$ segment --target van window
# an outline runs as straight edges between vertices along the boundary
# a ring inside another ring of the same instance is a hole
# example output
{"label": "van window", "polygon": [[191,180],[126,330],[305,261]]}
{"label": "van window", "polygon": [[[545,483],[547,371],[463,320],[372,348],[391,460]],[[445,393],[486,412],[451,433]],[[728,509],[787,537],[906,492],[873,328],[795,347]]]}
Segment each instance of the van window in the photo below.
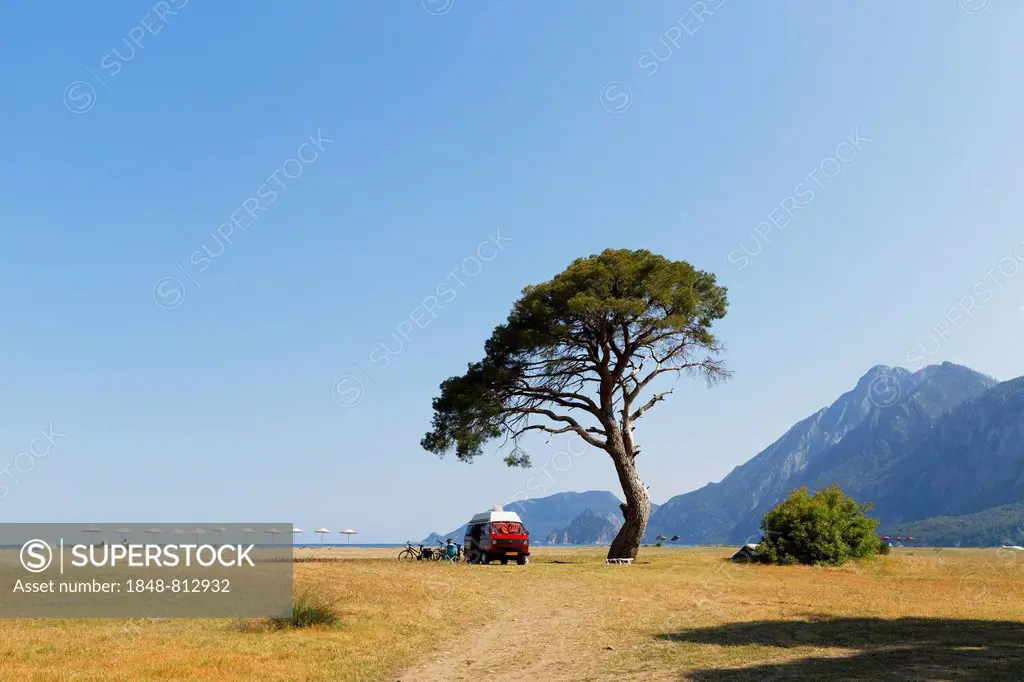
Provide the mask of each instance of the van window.
{"label": "van window", "polygon": [[490,530],[491,534],[526,534],[521,523],[506,521],[504,522],[492,522]]}

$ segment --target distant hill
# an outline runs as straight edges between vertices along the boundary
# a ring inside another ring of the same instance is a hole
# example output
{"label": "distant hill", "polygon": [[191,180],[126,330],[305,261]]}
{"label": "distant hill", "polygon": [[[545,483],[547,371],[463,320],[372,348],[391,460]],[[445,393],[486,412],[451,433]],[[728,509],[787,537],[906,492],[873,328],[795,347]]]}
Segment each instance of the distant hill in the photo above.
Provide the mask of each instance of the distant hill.
{"label": "distant hill", "polygon": [[[442,536],[437,533],[432,533],[420,542],[424,545],[429,545],[445,544],[447,537],[452,537],[453,541],[455,538],[451,536]],[[461,535],[457,542],[462,542]]]}
{"label": "distant hill", "polygon": [[[885,520],[902,520],[940,514],[957,505],[951,499],[944,505],[925,503],[929,481],[943,480],[947,463],[936,466],[935,455],[924,454],[941,448],[940,442],[929,440],[937,429],[974,433],[968,423],[974,418],[978,427],[988,422],[980,414],[990,409],[1010,427],[1014,417],[999,409],[998,391],[976,411],[969,407],[995,389],[996,381],[966,367],[945,363],[914,372],[880,365],[869,370],[854,387],[829,406],[800,421],[773,444],[715,484],[670,499],[652,515],[647,536],[678,533],[687,544],[741,543],[758,539],[761,516],[795,488],[806,485],[814,491],[836,481],[858,500],[875,502],[876,514]],[[920,495],[912,495],[899,486],[914,485]],[[963,405],[966,412],[954,412]]]}
{"label": "distant hill", "polygon": [[934,517],[885,528],[884,532],[892,536],[913,536],[915,545],[932,546],[977,546],[988,547],[1006,545],[1024,545],[1024,502],[1020,502],[996,507],[972,514],[959,516]]}
{"label": "distant hill", "polygon": [[623,517],[621,512],[617,512],[600,515],[588,507],[564,528],[549,534],[544,540],[544,544],[573,544],[577,545],[594,544],[610,544],[623,524]]}
{"label": "distant hill", "polygon": [[[539,498],[506,503],[504,509],[518,513],[529,531],[532,543],[541,543],[552,533],[563,530],[587,509],[600,516],[615,515],[621,519],[620,498],[607,491],[588,491],[586,492],[565,492]],[[465,524],[446,534],[440,535],[435,533],[424,540],[425,545],[432,538],[435,545],[438,539],[443,540],[450,537],[458,542],[462,541],[466,528]],[[472,514],[486,511],[481,509],[466,513],[467,521]]]}

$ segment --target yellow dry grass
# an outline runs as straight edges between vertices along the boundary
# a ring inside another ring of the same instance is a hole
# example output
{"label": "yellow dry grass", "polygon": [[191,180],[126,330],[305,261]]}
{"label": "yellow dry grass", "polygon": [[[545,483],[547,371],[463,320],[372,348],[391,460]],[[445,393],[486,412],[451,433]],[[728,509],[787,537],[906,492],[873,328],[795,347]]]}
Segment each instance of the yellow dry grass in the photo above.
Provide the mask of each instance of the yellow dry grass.
{"label": "yellow dry grass", "polygon": [[393,559],[396,551],[344,549],[298,551],[295,590],[312,589],[332,600],[342,620],[338,626],[305,630],[275,630],[258,621],[200,620],[0,620],[0,680],[423,680],[446,679],[655,680],[1024,679],[1024,556],[992,550],[900,550],[890,557],[836,568],[772,567],[730,564],[727,549],[643,549],[637,566],[604,566],[601,549],[537,549],[530,566],[454,566],[431,563],[400,564]]}

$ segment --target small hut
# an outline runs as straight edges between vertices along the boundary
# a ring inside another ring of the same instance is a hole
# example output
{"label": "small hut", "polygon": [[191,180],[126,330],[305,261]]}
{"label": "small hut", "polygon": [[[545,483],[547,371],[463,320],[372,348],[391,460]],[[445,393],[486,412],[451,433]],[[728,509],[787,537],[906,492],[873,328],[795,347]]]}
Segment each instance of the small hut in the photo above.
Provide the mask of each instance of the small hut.
{"label": "small hut", "polygon": [[755,551],[757,548],[757,544],[747,544],[740,548],[731,558],[732,561],[737,562],[749,562],[753,560]]}

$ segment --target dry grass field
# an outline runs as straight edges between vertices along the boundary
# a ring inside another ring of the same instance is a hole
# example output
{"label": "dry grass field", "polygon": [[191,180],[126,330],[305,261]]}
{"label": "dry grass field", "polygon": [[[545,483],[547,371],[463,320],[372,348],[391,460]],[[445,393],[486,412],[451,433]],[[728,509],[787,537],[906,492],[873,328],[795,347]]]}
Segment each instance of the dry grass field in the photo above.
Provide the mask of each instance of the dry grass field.
{"label": "dry grass field", "polygon": [[884,558],[838,568],[772,567],[730,564],[727,549],[643,549],[637,566],[605,566],[601,549],[538,549],[529,566],[455,566],[426,563],[398,564],[392,550],[335,549],[298,551],[295,590],[316,590],[335,604],[341,622],[331,627],[281,631],[259,621],[201,620],[0,620],[0,680],[620,680],[1024,680],[1024,554],[988,550],[906,549]]}

